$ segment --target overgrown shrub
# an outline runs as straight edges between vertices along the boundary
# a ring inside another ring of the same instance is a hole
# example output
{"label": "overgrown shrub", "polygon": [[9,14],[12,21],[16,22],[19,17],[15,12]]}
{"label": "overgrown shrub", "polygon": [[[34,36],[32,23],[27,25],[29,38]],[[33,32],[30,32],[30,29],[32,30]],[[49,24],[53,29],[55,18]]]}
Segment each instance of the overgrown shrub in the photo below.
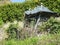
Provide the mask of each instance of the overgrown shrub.
{"label": "overgrown shrub", "polygon": [[17,28],[15,25],[10,25],[8,29],[6,30],[8,34],[9,37],[7,38],[11,39],[16,38],[16,34]]}
{"label": "overgrown shrub", "polygon": [[8,34],[8,39],[25,39],[30,37],[32,33],[32,31],[28,28],[24,28],[20,27],[22,26],[22,23],[21,22],[14,24],[15,23],[11,23],[9,27],[9,29],[8,27],[6,31]]}
{"label": "overgrown shrub", "polygon": [[40,25],[40,31],[46,31],[52,33],[56,33],[60,31],[60,22],[55,19],[56,18],[51,17],[46,23],[45,21],[41,27]]}

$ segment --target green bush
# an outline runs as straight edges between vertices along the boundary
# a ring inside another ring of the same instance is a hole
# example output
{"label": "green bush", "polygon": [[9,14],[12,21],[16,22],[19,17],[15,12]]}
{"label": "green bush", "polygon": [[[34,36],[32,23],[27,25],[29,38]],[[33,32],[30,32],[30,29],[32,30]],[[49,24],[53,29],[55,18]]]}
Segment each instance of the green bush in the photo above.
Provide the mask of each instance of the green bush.
{"label": "green bush", "polygon": [[48,1],[44,0],[39,1],[41,2],[51,10],[55,12],[59,12],[60,14],[60,6],[59,6],[60,4],[60,0],[46,0]]}
{"label": "green bush", "polygon": [[[21,28],[17,26],[20,24],[17,23],[15,24],[11,24],[7,30],[6,31],[8,35],[8,39],[7,37],[8,40],[13,39],[21,39],[19,40],[24,39],[31,37],[33,35],[34,35],[32,31],[28,30],[26,30],[26,28],[21,29]],[[30,33],[31,33],[31,34],[30,35]]]}
{"label": "green bush", "polygon": [[0,6],[0,16],[1,16],[3,21],[5,22],[8,21],[21,20],[23,19],[23,15],[22,11],[24,11],[20,9],[20,4],[6,4],[8,5]]}
{"label": "green bush", "polygon": [[16,37],[16,32],[17,28],[12,26],[11,24],[9,28],[7,31],[9,37],[7,38],[12,39]]}
{"label": "green bush", "polygon": [[18,25],[19,24],[11,24],[7,30],[6,31],[8,34],[8,39],[19,39],[20,37],[19,38],[20,35],[20,31],[22,30],[19,30]]}
{"label": "green bush", "polygon": [[0,7],[0,16],[4,22],[17,20],[20,21],[18,20],[23,20],[24,16],[24,11],[30,9],[28,8],[33,8],[37,5],[34,5],[37,3],[33,2],[27,2],[23,3],[14,3],[8,4],[1,6]]}
{"label": "green bush", "polygon": [[51,17],[46,23],[45,21],[41,27],[40,25],[40,31],[49,31],[51,33],[56,33],[60,32],[60,22],[55,19],[56,18]]}

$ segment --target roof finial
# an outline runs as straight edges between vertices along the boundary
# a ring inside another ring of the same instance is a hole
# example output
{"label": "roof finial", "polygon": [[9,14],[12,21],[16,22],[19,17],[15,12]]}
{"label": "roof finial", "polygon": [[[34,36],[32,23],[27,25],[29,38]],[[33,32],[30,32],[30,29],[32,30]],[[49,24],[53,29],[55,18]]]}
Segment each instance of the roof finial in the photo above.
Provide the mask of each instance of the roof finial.
{"label": "roof finial", "polygon": [[43,4],[42,2],[41,5],[41,9],[43,5]]}
{"label": "roof finial", "polygon": [[41,7],[43,4],[44,3],[41,3]]}

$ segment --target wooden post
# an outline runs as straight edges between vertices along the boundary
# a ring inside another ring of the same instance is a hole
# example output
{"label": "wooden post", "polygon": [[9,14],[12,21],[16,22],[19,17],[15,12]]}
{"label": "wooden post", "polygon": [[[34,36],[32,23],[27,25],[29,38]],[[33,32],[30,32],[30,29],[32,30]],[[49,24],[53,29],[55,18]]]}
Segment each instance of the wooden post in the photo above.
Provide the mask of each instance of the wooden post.
{"label": "wooden post", "polygon": [[37,20],[36,24],[34,28],[36,31],[36,29],[38,25],[40,20],[40,15],[39,18]]}

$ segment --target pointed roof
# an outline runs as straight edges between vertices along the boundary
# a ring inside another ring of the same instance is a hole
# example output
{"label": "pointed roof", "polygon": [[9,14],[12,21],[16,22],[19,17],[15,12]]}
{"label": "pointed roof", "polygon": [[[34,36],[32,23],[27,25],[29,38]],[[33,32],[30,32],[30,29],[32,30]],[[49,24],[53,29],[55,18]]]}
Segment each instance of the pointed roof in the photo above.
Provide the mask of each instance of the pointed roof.
{"label": "pointed roof", "polygon": [[41,6],[38,6],[36,7],[32,10],[25,11],[25,14],[29,14],[27,15],[36,13],[41,12],[48,12],[52,13],[54,12],[50,10],[46,7],[44,7],[41,3]]}

